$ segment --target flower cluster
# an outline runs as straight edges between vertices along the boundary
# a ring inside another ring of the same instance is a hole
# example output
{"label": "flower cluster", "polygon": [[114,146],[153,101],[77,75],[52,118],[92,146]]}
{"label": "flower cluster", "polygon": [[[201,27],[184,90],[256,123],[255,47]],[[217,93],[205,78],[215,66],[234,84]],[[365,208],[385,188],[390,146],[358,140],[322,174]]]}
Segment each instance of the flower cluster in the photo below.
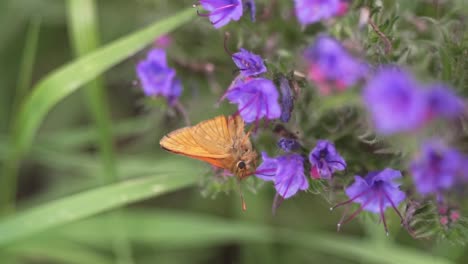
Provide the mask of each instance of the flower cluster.
{"label": "flower cluster", "polygon": [[387,207],[392,207],[402,220],[403,222],[403,219],[397,207],[406,197],[405,193],[400,190],[400,183],[394,181],[402,177],[401,172],[390,168],[387,168],[381,171],[376,171],[368,173],[366,177],[356,176],[354,183],[345,189],[345,193],[350,199],[331,208],[332,210],[337,207],[354,202],[361,205],[358,210],[353,213],[346,219],[343,218],[338,224],[338,229],[342,225],[350,221],[363,210],[379,214],[382,222],[383,222],[386,233],[388,234],[388,229],[384,213]]}
{"label": "flower cluster", "polygon": [[[225,48],[237,68],[238,73],[222,97],[237,105],[237,112],[247,124],[253,124],[257,129],[260,120],[268,121],[278,119],[283,122],[297,125],[300,113],[294,115],[295,100],[300,96],[296,76],[306,77],[316,87],[321,95],[329,95],[362,85],[361,102],[369,114],[376,132],[382,136],[405,132],[415,132],[437,119],[455,119],[463,114],[465,106],[463,100],[445,84],[439,83],[423,84],[408,71],[395,65],[381,65],[374,68],[364,60],[354,55],[334,37],[321,33],[316,36],[314,42],[303,51],[302,58],[306,67],[306,74],[301,74],[293,70],[284,73],[281,66],[269,71],[263,57],[243,48],[232,54]],[[299,192],[308,190],[313,183],[328,184],[333,192],[336,187],[334,175],[338,172],[347,172],[348,165],[333,143],[327,140],[317,140],[316,145],[309,151],[294,134],[282,133],[277,145],[284,153],[272,157],[262,151],[262,162],[254,173],[257,178],[272,183],[276,191],[275,202],[291,198]],[[412,177],[417,194],[425,199],[435,196],[440,209],[448,192],[456,187],[468,183],[468,156],[455,149],[433,141],[429,141],[421,145],[421,150],[408,167],[408,174]],[[403,219],[398,208],[407,197],[401,188],[402,173],[396,169],[385,168],[356,176],[350,185],[343,187],[344,193],[349,199],[336,205],[332,209],[346,205],[346,210],[338,224],[338,228],[355,218],[361,211],[367,211],[378,215],[388,234],[385,212],[391,207],[406,225],[408,221]],[[148,58],[137,65],[137,72],[146,95],[164,97],[173,105],[182,92],[180,81],[176,78],[174,69],[168,67],[164,49],[154,49],[148,54]],[[351,0],[294,0],[295,13],[299,22],[304,26],[343,15],[348,11]],[[200,4],[208,13],[198,14],[208,17],[215,28],[220,28],[232,21],[239,21],[245,9],[250,11],[251,18],[254,22],[256,8],[254,0],[200,0]],[[440,225],[447,226],[456,223],[461,216],[458,210],[440,211]],[[358,209],[346,217],[350,203],[359,204]],[[163,38],[158,44],[161,48],[167,45]],[[419,204],[416,197],[413,204]]]}
{"label": "flower cluster", "polygon": [[[256,175],[259,178],[268,181],[273,181],[278,195],[285,199],[290,198],[300,190],[307,190],[309,185],[306,177],[304,173],[304,166],[305,158],[301,155],[291,152],[300,149],[300,145],[295,139],[290,139],[282,138],[277,144],[288,153],[284,155],[271,158],[264,151],[262,154],[263,163],[257,168]],[[309,161],[312,166],[310,174],[313,179],[331,179],[333,172],[344,170],[346,167],[344,160],[336,150],[333,144],[326,140],[318,140],[316,147],[309,153]]]}
{"label": "flower cluster", "polygon": [[294,0],[295,6],[295,12],[298,20],[302,25],[306,25],[311,24],[334,17],[344,15],[348,11],[349,5],[349,1],[345,0]]}
{"label": "flower cluster", "polygon": [[262,156],[263,162],[257,169],[256,175],[257,177],[266,181],[273,181],[276,190],[279,195],[285,199],[290,198],[300,190],[306,190],[310,187],[304,172],[304,158],[298,154],[288,154],[272,158],[268,156],[265,152],[262,152]]}
{"label": "flower cluster", "polygon": [[454,118],[461,114],[463,110],[463,105],[461,99],[456,96],[452,91],[442,84],[430,84],[425,87],[416,80],[408,71],[394,66],[384,66],[376,72],[373,78],[369,81],[364,89],[363,94],[364,102],[371,116],[377,132],[387,135],[399,132],[403,132],[412,131],[422,127],[430,121],[438,117],[445,118]]}
{"label": "flower cluster", "polygon": [[438,142],[426,142],[422,147],[421,153],[413,161],[410,167],[410,170],[413,177],[416,189],[421,195],[435,194],[441,200],[443,192],[451,188],[456,184],[465,182],[467,177],[468,173],[465,169],[468,162],[468,158],[455,149],[449,148]]}
{"label": "flower cluster", "polygon": [[[216,28],[220,28],[228,24],[232,20],[237,21],[242,17],[245,7],[250,13],[250,18],[255,23],[256,7],[254,0],[200,0],[199,2],[208,13],[197,13],[201,16],[208,17],[212,25]],[[295,8],[295,13],[300,24],[304,26],[335,17],[342,16],[346,14],[349,8],[350,0],[294,0]]]}
{"label": "flower cluster", "polygon": [[256,122],[257,126],[260,119],[264,118],[268,120],[279,118],[281,114],[281,108],[279,104],[279,94],[273,81],[259,76],[267,71],[267,69],[261,57],[245,49],[241,49],[239,52],[232,54],[232,58],[237,67],[240,72],[239,76],[235,78],[232,85],[228,89],[223,97],[228,99],[231,103],[239,105],[237,113],[243,118],[246,123]]}
{"label": "flower cluster", "polygon": [[447,228],[456,223],[459,221],[461,216],[459,210],[445,206],[443,206],[438,209],[439,216],[439,221],[442,226],[446,228]]}
{"label": "flower cluster", "polygon": [[326,35],[319,35],[313,44],[305,50],[304,57],[307,64],[307,77],[318,86],[319,92],[323,95],[327,95],[336,90],[338,91],[342,91],[356,84],[360,80],[364,78],[368,71],[368,67],[366,63],[350,55],[342,45],[335,39]]}
{"label": "flower cluster", "polygon": [[137,74],[142,86],[143,91],[146,96],[153,96],[151,97],[161,96],[166,98],[169,104],[174,104],[180,96],[182,92],[182,85],[180,81],[176,76],[176,71],[168,66],[166,56],[166,51],[162,49],[156,48],[149,52],[146,59],[139,62],[136,68]]}
{"label": "flower cluster", "polygon": [[309,160],[311,164],[311,176],[315,179],[323,178],[326,179],[331,179],[332,175],[335,171],[341,171],[346,169],[346,162],[336,150],[334,144],[328,141],[324,140],[318,140],[316,147],[310,152],[309,156]]}
{"label": "flower cluster", "polygon": [[239,52],[235,53],[231,56],[234,62],[238,68],[243,77],[250,77],[258,75],[267,72],[267,69],[262,58],[258,55],[251,52],[245,49],[241,48]]}

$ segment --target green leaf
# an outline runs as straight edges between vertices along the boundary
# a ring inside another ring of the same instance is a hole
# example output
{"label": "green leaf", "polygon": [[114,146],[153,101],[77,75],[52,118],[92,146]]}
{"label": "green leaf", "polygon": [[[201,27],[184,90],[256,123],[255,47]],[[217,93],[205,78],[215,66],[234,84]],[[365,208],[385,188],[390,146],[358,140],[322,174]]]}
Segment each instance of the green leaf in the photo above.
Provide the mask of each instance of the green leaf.
{"label": "green leaf", "polygon": [[180,164],[177,172],[168,173],[160,173],[156,176],[136,178],[81,193],[47,203],[47,204],[18,213],[5,219],[0,222],[0,245],[4,245],[16,240],[39,232],[54,227],[106,211],[132,203],[153,197],[172,191],[192,185],[196,182],[197,176],[202,173],[201,166]]}

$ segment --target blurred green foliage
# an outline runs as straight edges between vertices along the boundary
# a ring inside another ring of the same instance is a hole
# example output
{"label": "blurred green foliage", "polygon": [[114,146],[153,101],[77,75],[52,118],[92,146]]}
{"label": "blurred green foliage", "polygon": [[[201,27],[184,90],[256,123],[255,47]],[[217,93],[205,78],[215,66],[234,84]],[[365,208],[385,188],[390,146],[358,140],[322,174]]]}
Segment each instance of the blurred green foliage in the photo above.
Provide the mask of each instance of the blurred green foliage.
{"label": "blurred green foliage", "polygon": [[[209,166],[161,151],[157,141],[167,132],[184,125],[164,103],[143,98],[133,68],[157,36],[169,32],[174,41],[168,49],[170,65],[175,67],[185,89],[181,100],[193,123],[221,114],[233,113],[235,108],[225,102],[217,109],[215,104],[235,75],[233,65],[223,47],[224,30],[232,34],[227,44],[232,51],[242,46],[266,57],[272,79],[280,73],[290,77],[292,71],[301,69],[300,53],[319,32],[326,31],[344,41],[344,45],[373,64],[396,63],[410,68],[423,80],[442,80],[453,86],[460,95],[468,96],[468,3],[464,0],[377,1],[355,0],[348,15],[331,23],[317,24],[301,29],[292,12],[293,0],[257,0],[257,21],[255,25],[245,16],[238,22],[216,31],[205,18],[197,17],[191,1],[145,0],[61,0],[5,0],[0,2],[0,155],[2,163],[0,179],[0,263],[312,263],[325,261],[331,263],[465,263],[468,259],[464,244],[466,235],[441,231],[442,235],[415,240],[400,225],[396,215],[388,213],[390,237],[386,237],[382,228],[372,216],[366,214],[336,233],[336,224],[341,216],[339,211],[329,213],[330,203],[340,198],[327,191],[317,196],[320,185],[283,203],[275,216],[270,213],[274,193],[272,187],[250,178],[245,184],[248,210],[243,213],[233,184],[215,180]],[[421,137],[381,139],[368,130],[368,122],[360,106],[359,89],[323,99],[314,92],[314,86],[296,78],[300,93],[289,129],[296,132],[305,146],[311,147],[316,139],[325,137],[334,141],[350,165],[345,176],[389,166],[404,170]],[[413,224],[422,227],[419,232],[437,232],[437,216],[431,215],[430,205],[422,210],[427,220]],[[265,132],[255,139],[257,149],[276,153],[273,133]],[[367,24],[359,26],[360,11],[364,6],[371,11],[371,18],[388,40],[392,47]],[[461,150],[468,151],[467,122],[463,120],[464,129],[461,135],[448,135]],[[456,231],[465,232],[468,228],[462,220]],[[460,202],[461,214],[468,212],[465,202]],[[440,131],[438,126],[425,132],[429,135]],[[338,184],[347,184],[352,177],[343,178]]]}

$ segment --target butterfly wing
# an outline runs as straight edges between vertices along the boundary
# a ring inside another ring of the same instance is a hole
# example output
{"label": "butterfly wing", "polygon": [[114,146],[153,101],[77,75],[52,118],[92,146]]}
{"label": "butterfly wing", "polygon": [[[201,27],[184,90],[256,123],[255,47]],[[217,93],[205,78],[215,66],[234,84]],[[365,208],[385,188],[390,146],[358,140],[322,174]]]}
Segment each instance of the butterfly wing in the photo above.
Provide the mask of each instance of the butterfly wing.
{"label": "butterfly wing", "polygon": [[232,117],[219,116],[210,120],[204,121],[195,126],[193,132],[194,137],[196,141],[211,153],[230,153],[235,139],[235,134],[230,131],[229,127]]}
{"label": "butterfly wing", "polygon": [[221,168],[230,169],[231,159],[232,159],[230,151],[232,147],[232,140],[231,135],[228,129],[228,119],[224,116],[219,116],[212,119],[204,121],[192,127],[188,127],[179,129],[170,133],[161,139],[160,144],[166,150],[179,154],[204,161]]}

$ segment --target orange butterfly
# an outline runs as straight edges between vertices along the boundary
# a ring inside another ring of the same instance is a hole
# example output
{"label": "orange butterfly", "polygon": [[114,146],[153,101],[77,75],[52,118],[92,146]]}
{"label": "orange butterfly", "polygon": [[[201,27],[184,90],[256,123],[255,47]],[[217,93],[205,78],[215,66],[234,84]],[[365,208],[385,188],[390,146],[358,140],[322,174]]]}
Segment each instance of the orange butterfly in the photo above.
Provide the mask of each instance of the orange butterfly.
{"label": "orange butterfly", "polygon": [[[244,120],[238,115],[229,117],[220,116],[204,121],[192,127],[185,127],[174,131],[163,137],[160,141],[160,145],[166,150],[171,152],[207,162],[216,167],[228,170],[239,178],[240,180],[254,173],[257,154],[253,149],[249,137],[249,133],[244,133]],[[244,202],[242,207],[245,208]]]}

